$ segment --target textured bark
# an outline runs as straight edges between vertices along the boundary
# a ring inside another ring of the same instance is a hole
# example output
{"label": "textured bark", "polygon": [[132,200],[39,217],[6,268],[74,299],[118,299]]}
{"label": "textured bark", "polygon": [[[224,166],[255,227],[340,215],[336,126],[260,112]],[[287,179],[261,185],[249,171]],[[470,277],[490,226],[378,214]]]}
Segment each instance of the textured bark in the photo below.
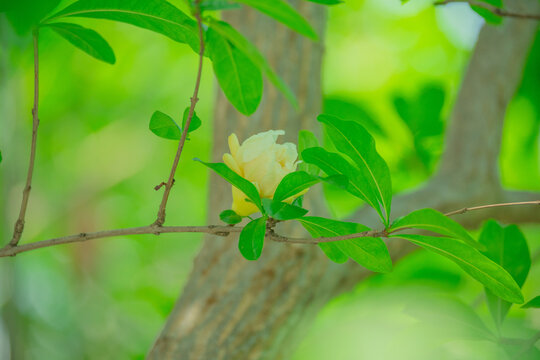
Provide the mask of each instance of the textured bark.
{"label": "textured bark", "polygon": [[[372,274],[356,264],[337,265],[328,261],[316,246],[299,246],[266,242],[261,259],[254,262],[244,261],[237,249],[236,239],[230,238],[224,241],[206,241],[195,261],[192,273],[166,324],[149,355],[153,359],[287,359],[318,311],[332,298]],[[504,112],[520,80],[520,74],[536,29],[535,22],[507,20],[502,27],[486,27],[482,30],[459,94],[447,133],[446,150],[437,175],[418,190],[396,197],[393,204],[393,215],[398,216],[413,209],[432,207],[445,211],[496,201],[525,197],[533,194],[504,192],[499,185],[497,163]],[[284,128],[287,132],[287,140],[292,140],[300,128],[315,128],[315,119],[320,107],[320,69],[322,53],[321,45],[302,38],[279,25],[249,10],[227,12],[226,19],[250,37],[267,55],[274,66],[299,95],[300,111],[296,113],[274,88],[267,86],[261,108],[249,119],[239,115],[228,103],[222,94],[218,94],[215,117],[214,159],[218,160],[226,148],[226,138],[233,131],[242,139],[253,133],[269,129]],[[464,214],[457,218],[472,227],[488,216],[512,222],[540,221],[540,212],[530,208],[517,207]],[[230,187],[213,177],[211,181],[210,223],[215,222],[218,212],[230,205]],[[294,5],[313,23],[319,34],[323,33],[325,22],[324,8],[304,1],[293,1]],[[393,259],[398,260],[414,248],[401,241],[392,241],[389,246]],[[366,224],[376,224],[372,211],[361,209],[354,218]],[[321,195],[310,191],[310,199],[321,202]],[[324,211],[320,203],[309,207]],[[297,229],[285,229],[290,235]]]}

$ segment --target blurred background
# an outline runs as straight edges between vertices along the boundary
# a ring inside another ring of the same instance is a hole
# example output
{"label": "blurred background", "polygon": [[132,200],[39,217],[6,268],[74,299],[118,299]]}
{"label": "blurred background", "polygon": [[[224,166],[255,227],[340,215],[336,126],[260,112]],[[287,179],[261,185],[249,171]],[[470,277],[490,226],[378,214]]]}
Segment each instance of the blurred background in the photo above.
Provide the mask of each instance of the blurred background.
{"label": "blurred background", "polygon": [[[178,119],[189,102],[195,78],[197,57],[189,48],[157,34],[120,23],[89,19],[73,20],[101,32],[115,50],[117,63],[113,66],[94,60],[45,28],[41,33],[40,48],[41,73],[38,157],[23,243],[74,233],[144,225],[153,222],[162,195],[152,188],[167,178],[177,143],[156,137],[147,128],[152,113],[158,109]],[[8,359],[10,337],[23,349],[22,359],[144,359],[187,279],[202,238],[198,235],[164,234],[156,236],[127,236],[39,250],[0,260],[0,359]],[[391,167],[395,191],[402,191],[418,185],[432,174],[441,151],[444,128],[483,19],[462,3],[435,9],[428,0],[414,0],[402,7],[400,0],[346,0],[346,4],[330,7],[324,65],[324,107],[327,112],[356,114],[376,138],[378,149]],[[483,298],[483,288],[451,263],[435,254],[418,251],[397,264],[392,274],[375,276],[333,301],[320,313],[291,360],[344,359],[505,359],[500,349],[492,343],[468,340],[466,326],[457,321],[473,308],[489,327],[494,328]],[[0,168],[2,244],[9,240],[18,211],[28,162],[33,88],[32,39],[15,35],[4,17],[0,15],[0,148],[3,158]],[[509,188],[540,190],[539,132],[540,126],[540,37],[536,38],[520,88],[507,112],[500,165],[504,184]],[[209,159],[213,101],[216,89],[210,62],[205,64],[197,112],[204,124],[191,137],[181,161],[167,211],[167,224],[200,225],[206,224],[208,171],[191,158]],[[502,332],[507,336],[530,336],[540,329],[540,311],[512,308]],[[540,226],[522,226],[535,260],[523,290],[526,300],[540,294]],[[345,219],[360,203],[333,188],[324,188],[332,214]],[[61,7],[73,1],[62,1]]]}

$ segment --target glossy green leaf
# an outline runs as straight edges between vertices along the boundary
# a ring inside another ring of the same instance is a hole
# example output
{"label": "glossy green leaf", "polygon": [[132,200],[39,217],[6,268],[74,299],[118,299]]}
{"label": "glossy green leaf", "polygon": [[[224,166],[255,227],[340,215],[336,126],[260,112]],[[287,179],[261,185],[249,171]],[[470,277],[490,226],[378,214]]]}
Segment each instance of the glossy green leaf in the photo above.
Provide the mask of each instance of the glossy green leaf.
{"label": "glossy green leaf", "polygon": [[303,171],[296,171],[286,175],[281,181],[277,187],[274,195],[273,199],[277,201],[283,201],[289,198],[298,194],[321,181],[319,178],[309,174]]}
{"label": "glossy green leaf", "polygon": [[[503,228],[495,220],[489,220],[484,225],[478,241],[487,249],[482,253],[496,263],[502,266],[514,279],[519,286],[522,287],[527,277],[531,264],[531,259],[527,241],[517,226],[513,225]],[[486,289],[486,293],[487,303],[491,314],[497,326],[501,325],[512,304],[503,300],[493,294],[490,290]]]}
{"label": "glossy green leaf", "polygon": [[213,30],[217,32],[225,38],[237,49],[247,56],[251,62],[259,68],[274,85],[277,89],[281,91],[291,104],[296,108],[298,107],[297,100],[293,92],[280,76],[276,74],[266,59],[253,44],[234,28],[226,22],[217,20],[212,18],[205,19],[205,20]]}
{"label": "glossy green leaf", "polygon": [[156,135],[163,138],[174,140],[179,140],[181,137],[181,129],[176,123],[173,118],[162,112],[156,111],[152,116],[149,125],[149,129]]}
{"label": "glossy green leaf", "polygon": [[[370,134],[358,123],[350,121],[345,121],[333,116],[323,114],[318,116],[318,120],[326,125],[331,140],[339,151],[349,156],[355,163],[360,171],[361,177],[365,179],[371,191],[380,205],[382,211],[385,215],[383,222],[387,225],[389,221],[391,208],[392,188],[390,174],[387,164],[377,152],[374,141]],[[374,202],[372,198],[370,202]]]}
{"label": "glossy green leaf", "polygon": [[540,296],[537,296],[522,306],[520,307],[525,308],[540,308]]}
{"label": "glossy green leaf", "polygon": [[213,64],[214,71],[220,86],[227,98],[236,109],[246,115],[250,115],[257,109],[262,97],[263,85],[261,72],[246,55],[220,34],[211,28],[207,32],[207,44],[210,50],[210,54]]}
{"label": "glossy green leaf", "polygon": [[260,196],[258,191],[256,187],[249,181],[239,175],[229,168],[223,163],[208,163],[203,161],[199,159],[195,159],[213,170],[231,184],[243,192],[247,197],[250,200],[262,211],[263,210]]}
{"label": "glossy green leaf", "polygon": [[[193,114],[188,131],[189,132],[195,131],[196,130],[201,126],[202,122],[198,116],[197,115],[195,111],[194,110]],[[186,107],[186,108],[183,114],[182,127],[182,129],[184,129],[189,115],[189,111],[190,107]]]}
{"label": "glossy green leaf", "polygon": [[393,232],[397,230],[406,228],[421,229],[434,232],[443,235],[458,239],[459,239],[476,248],[483,248],[483,246],[474,240],[467,231],[460,224],[434,209],[427,208],[414,211],[406,215],[395,220],[390,227],[389,232]]}
{"label": "glossy green leaf", "polygon": [[[489,23],[495,25],[501,24],[504,19],[500,16],[493,14],[493,12],[482,7],[476,6],[469,4],[472,9],[481,16]],[[483,2],[489,5],[492,5],[497,8],[503,8],[503,0],[481,0],[478,2]]]}
{"label": "glossy green leaf", "polygon": [[221,212],[219,216],[222,221],[228,224],[229,224],[233,225],[241,222],[243,218],[234,211],[229,209],[230,210],[225,210]]}
{"label": "glossy green leaf", "polygon": [[256,260],[260,257],[263,247],[266,230],[266,225],[267,217],[262,217],[257,219],[250,221],[243,229],[240,234],[239,238],[239,242],[238,246],[241,253],[245,259],[250,260]]}
{"label": "glossy green leaf", "polygon": [[104,38],[99,34],[93,30],[84,27],[76,24],[58,22],[45,25],[53,30],[68,41],[73,45],[95,58],[110,64],[114,64],[116,60],[113,50]]}
{"label": "glossy green leaf", "polygon": [[164,0],[133,0],[129,1],[121,0],[79,0],[51,16],[46,21],[54,20],[67,17],[83,17],[113,20],[126,23],[159,33],[179,42],[189,44],[197,53],[199,48],[199,35],[196,21],[168,2]]}
{"label": "glossy green leaf", "polygon": [[446,257],[454,262],[475,279],[491,290],[496,295],[508,301],[515,303],[523,303],[523,296],[519,287],[510,274],[500,266],[469,245],[458,241],[452,238],[438,237],[408,234],[401,234],[399,235],[391,235],[392,238],[402,238],[426,249],[434,252]]}
{"label": "glossy green leaf", "polygon": [[299,33],[314,40],[317,40],[317,34],[308,22],[292,7],[286,2],[282,0],[233,0],[235,1],[250,6],[282,23]]}
{"label": "glossy green leaf", "polygon": [[[359,264],[372,271],[385,273],[392,270],[392,262],[387,248],[383,241],[379,238],[365,237],[361,237],[353,239],[319,244],[325,253],[333,260],[337,262],[342,262],[342,257],[338,255],[341,252]],[[308,216],[297,219],[312,235],[330,237],[358,233],[368,231],[369,228],[361,224],[340,221],[317,217]]]}
{"label": "glossy green leaf", "polygon": [[32,28],[38,25],[43,18],[55,8],[60,2],[60,0],[5,0],[9,3],[2,7],[6,11],[6,17],[14,29],[17,34],[22,35],[29,33]]}
{"label": "glossy green leaf", "polygon": [[262,200],[263,207],[266,213],[271,217],[277,220],[290,220],[299,218],[303,216],[308,213],[308,210],[301,207],[270,199],[264,197]]}
{"label": "glossy green leaf", "polygon": [[303,161],[302,153],[305,149],[313,147],[318,147],[319,145],[318,140],[313,133],[307,130],[300,130],[298,137],[298,146],[299,160],[302,160],[298,166],[298,170],[304,171],[311,175],[316,176],[319,174],[319,168],[312,164],[307,163]]}

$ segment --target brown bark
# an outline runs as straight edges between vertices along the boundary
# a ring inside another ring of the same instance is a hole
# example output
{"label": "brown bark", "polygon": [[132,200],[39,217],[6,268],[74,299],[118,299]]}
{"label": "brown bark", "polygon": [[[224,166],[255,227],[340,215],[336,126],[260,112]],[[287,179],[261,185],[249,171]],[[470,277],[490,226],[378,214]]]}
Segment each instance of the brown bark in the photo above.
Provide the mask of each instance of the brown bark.
{"label": "brown bark", "polygon": [[[261,259],[254,262],[245,261],[238,252],[235,237],[222,241],[206,241],[195,261],[192,273],[166,324],[149,355],[150,359],[287,359],[322,305],[372,273],[355,264],[337,265],[328,261],[316,246],[299,246],[266,242]],[[503,191],[499,184],[497,163],[504,112],[520,80],[520,74],[536,29],[536,23],[508,19],[503,26],[483,28],[462,85],[447,132],[446,150],[437,175],[420,189],[394,198],[393,216],[424,207],[433,207],[443,211],[532,195]],[[296,113],[273,87],[267,85],[260,109],[249,119],[238,114],[220,92],[216,102],[214,141],[214,161],[226,150],[226,137],[235,131],[241,139],[259,131],[282,128],[287,131],[286,140],[293,140],[300,128],[315,129],[315,118],[320,108],[320,74],[322,45],[303,38],[253,11],[244,10],[227,12],[226,19],[251,39],[269,58],[271,63],[299,95],[300,111]],[[490,215],[509,222],[540,221],[540,212],[531,208],[517,207],[475,212],[457,216],[467,225],[474,226]],[[213,177],[211,181],[210,223],[215,222],[218,212],[230,206],[230,187]],[[326,13],[322,7],[303,1],[292,1],[322,35],[324,30]],[[395,261],[414,249],[401,241],[392,241],[388,246]],[[366,224],[375,224],[373,213],[363,208],[354,218]],[[314,192],[309,197],[320,203],[321,197]],[[309,207],[324,211],[319,203]]]}

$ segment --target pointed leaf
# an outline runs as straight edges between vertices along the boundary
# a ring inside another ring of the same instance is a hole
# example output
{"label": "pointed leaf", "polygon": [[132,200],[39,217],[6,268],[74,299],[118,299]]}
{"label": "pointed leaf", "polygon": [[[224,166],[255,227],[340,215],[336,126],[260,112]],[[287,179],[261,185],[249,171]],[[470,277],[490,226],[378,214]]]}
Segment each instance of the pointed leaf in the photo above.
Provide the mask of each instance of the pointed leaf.
{"label": "pointed leaf", "polygon": [[301,207],[270,199],[266,198],[262,198],[262,203],[266,213],[271,217],[277,220],[290,220],[299,218],[303,216],[308,213],[308,210]]}
{"label": "pointed leaf", "polygon": [[390,215],[392,192],[390,173],[386,163],[376,150],[375,143],[372,137],[360,124],[350,121],[345,121],[333,116],[323,114],[318,116],[318,120],[326,125],[329,135],[337,149],[347,155],[354,161],[361,173],[361,177],[366,179],[370,189],[375,195],[386,216],[383,221],[387,226]]}
{"label": "pointed leaf", "polygon": [[228,224],[229,224],[233,225],[241,222],[242,221],[242,217],[232,210],[225,210],[221,212],[219,216],[222,221]]}
{"label": "pointed leaf", "polygon": [[[197,115],[195,111],[194,110],[193,114],[188,131],[189,132],[195,131],[197,129],[201,126],[202,122],[198,116]],[[182,125],[182,129],[184,129],[189,115],[189,111],[190,107],[187,107],[184,112],[183,115]]]}
{"label": "pointed leaf", "polygon": [[156,135],[163,138],[174,140],[179,140],[181,137],[181,129],[171,117],[164,113],[156,110],[152,116],[149,125],[149,129]]}
{"label": "pointed leaf", "polygon": [[520,307],[523,308],[540,308],[540,296],[537,296],[522,306]]}
{"label": "pointed leaf", "polygon": [[283,201],[289,198],[298,194],[321,181],[320,179],[303,171],[297,171],[288,174],[283,178],[276,189],[273,199],[277,201]]}
{"label": "pointed leaf", "polygon": [[523,303],[523,296],[519,287],[508,272],[472,247],[466,244],[451,238],[406,234],[391,235],[392,238],[398,237],[404,239],[424,248],[446,257],[454,262],[470,275],[489,289],[498,296],[508,301],[515,303]]}
{"label": "pointed leaf", "polygon": [[240,234],[239,238],[239,242],[238,246],[241,254],[248,260],[256,260],[260,257],[263,247],[266,230],[266,217],[263,217],[250,221],[243,229]]}
{"label": "pointed leaf", "polygon": [[[319,145],[318,141],[314,134],[307,130],[300,130],[298,137],[298,146],[299,160],[303,160],[302,153],[305,149],[313,147],[318,147]],[[306,161],[301,161],[298,167],[299,170],[304,171],[311,175],[316,176],[319,174],[319,170],[317,166],[304,162]]]}
{"label": "pointed leaf", "polygon": [[262,76],[261,72],[246,55],[233,46],[230,42],[216,31],[211,28],[207,31],[207,44],[210,50],[210,54],[213,64],[214,71],[220,86],[227,98],[237,110],[246,115],[250,115],[255,112],[261,100],[263,88]]}

